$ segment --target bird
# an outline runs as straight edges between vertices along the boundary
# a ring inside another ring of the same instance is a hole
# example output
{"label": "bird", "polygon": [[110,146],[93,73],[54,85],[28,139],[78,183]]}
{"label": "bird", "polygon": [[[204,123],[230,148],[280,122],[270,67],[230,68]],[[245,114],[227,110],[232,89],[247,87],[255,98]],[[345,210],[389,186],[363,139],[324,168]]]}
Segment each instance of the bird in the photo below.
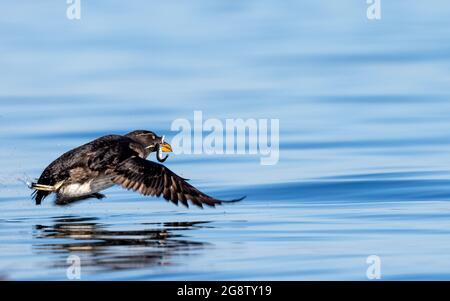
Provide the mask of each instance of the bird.
{"label": "bird", "polygon": [[[170,144],[166,142],[164,136],[159,136],[152,131],[142,130],[136,130],[124,135],[109,135],[98,138],[88,143],[66,152],[46,167],[37,181],[32,183],[30,188],[34,190],[32,197],[35,201],[36,205],[40,205],[44,199],[52,193],[56,194],[55,203],[59,205],[71,204],[77,201],[93,198],[102,199],[106,197],[100,192],[115,185],[118,185],[128,190],[132,190],[146,196],[161,196],[166,200],[178,205],[180,203],[189,208],[189,202],[201,208],[205,205],[212,207],[226,203],[231,203],[240,201],[246,197],[225,201],[214,198],[202,192],[187,182],[189,180],[179,176],[162,164],[168,157],[162,158],[162,152],[173,152]],[[158,163],[146,159],[152,152],[156,152]]]}

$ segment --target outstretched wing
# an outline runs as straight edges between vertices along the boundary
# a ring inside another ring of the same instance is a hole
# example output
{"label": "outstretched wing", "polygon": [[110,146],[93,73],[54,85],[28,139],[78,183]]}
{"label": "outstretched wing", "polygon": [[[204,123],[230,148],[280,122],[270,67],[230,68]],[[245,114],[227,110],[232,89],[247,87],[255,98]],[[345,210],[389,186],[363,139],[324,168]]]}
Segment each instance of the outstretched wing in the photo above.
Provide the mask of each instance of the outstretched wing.
{"label": "outstretched wing", "polygon": [[163,165],[137,157],[133,157],[124,161],[117,166],[113,173],[113,182],[122,186],[127,189],[136,191],[144,195],[159,196],[163,196],[166,200],[171,201],[176,204],[179,202],[188,207],[188,199],[195,205],[201,207],[205,204],[213,207],[220,204],[230,202],[237,202],[244,198],[228,201],[218,200],[203,193],[188,183],[182,178],[174,173]]}

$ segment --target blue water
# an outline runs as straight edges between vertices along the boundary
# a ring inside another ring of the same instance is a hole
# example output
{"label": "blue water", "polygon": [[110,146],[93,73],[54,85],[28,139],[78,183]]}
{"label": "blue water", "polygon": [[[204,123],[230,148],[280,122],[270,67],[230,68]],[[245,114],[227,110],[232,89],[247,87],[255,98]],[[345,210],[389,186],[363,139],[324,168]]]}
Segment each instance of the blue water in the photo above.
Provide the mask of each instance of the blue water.
{"label": "blue water", "polygon": [[[381,275],[384,280],[450,279],[450,4],[446,1],[382,1],[382,19],[370,22],[366,17],[366,1],[226,1],[82,1],[81,21],[69,21],[65,16],[66,2],[57,0],[8,2],[1,5],[0,37],[0,278],[16,280],[65,280],[68,255],[80,256],[82,280],[246,280],[366,280],[367,256],[376,255],[381,259]],[[172,138],[171,122],[178,118],[192,119],[194,110],[202,110],[205,118],[278,118],[280,122],[280,161],[274,166],[262,166],[258,155],[172,155],[165,164],[209,194],[226,199],[247,194],[246,201],[213,209],[185,208],[116,188],[106,191],[108,199],[87,201],[68,207],[57,207],[49,198],[40,206],[33,205],[28,188],[19,180],[38,177],[47,165],[65,151],[103,135],[145,128]]]}

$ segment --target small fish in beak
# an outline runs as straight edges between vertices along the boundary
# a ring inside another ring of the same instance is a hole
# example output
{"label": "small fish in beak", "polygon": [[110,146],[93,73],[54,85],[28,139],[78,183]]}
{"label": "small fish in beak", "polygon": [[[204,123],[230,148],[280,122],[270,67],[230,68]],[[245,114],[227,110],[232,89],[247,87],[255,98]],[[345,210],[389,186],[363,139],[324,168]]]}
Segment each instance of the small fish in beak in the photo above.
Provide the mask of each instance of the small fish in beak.
{"label": "small fish in beak", "polygon": [[164,141],[164,135],[161,140],[161,145],[160,143],[157,147],[157,152],[156,156],[158,161],[161,162],[161,163],[166,161],[168,157],[168,155],[167,154],[164,158],[162,154],[164,152],[172,152],[172,148],[171,145],[165,142]]}

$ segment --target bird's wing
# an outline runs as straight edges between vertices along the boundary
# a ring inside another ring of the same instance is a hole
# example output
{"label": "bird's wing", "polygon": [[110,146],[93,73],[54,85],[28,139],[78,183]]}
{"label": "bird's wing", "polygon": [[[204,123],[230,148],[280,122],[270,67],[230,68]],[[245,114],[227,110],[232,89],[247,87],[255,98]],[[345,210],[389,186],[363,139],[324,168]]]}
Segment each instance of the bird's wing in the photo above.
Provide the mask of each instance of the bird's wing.
{"label": "bird's wing", "polygon": [[244,198],[228,201],[224,201],[213,198],[203,193],[188,183],[181,177],[177,175],[163,165],[137,157],[133,157],[124,161],[116,167],[113,173],[113,182],[127,189],[136,191],[144,195],[163,196],[166,200],[171,201],[177,205],[179,201],[188,208],[188,199],[196,206],[203,207],[204,204],[213,207],[220,204],[228,202],[237,202]]}

